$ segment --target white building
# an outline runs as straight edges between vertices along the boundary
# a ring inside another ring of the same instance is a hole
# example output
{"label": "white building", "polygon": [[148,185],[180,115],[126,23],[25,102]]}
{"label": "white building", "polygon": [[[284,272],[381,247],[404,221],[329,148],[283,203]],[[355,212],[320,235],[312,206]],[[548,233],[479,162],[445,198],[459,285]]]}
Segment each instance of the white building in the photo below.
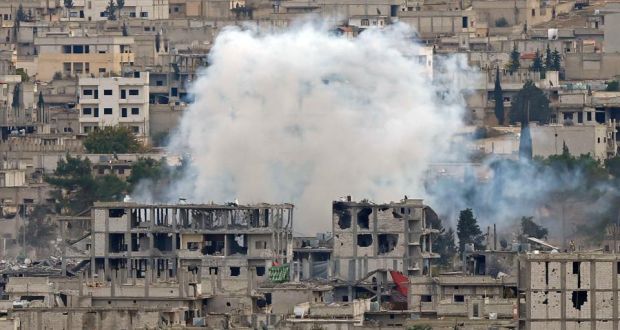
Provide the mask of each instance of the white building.
{"label": "white building", "polygon": [[[169,0],[126,0],[123,9],[115,13],[117,18],[143,19],[148,20],[161,20],[169,18]],[[108,19],[107,7],[110,0],[74,0],[74,7],[69,10],[65,8],[65,12],[63,20],[80,21],[103,21]]]}
{"label": "white building", "polygon": [[144,142],[148,141],[149,133],[149,72],[136,72],[133,77],[115,77],[79,78],[79,101],[78,105],[79,115],[80,133],[87,134],[100,127],[121,125],[128,127]]}
{"label": "white building", "polygon": [[564,145],[566,145],[571,155],[576,156],[584,154],[589,154],[594,158],[598,160],[603,160],[617,155],[617,148],[615,122],[607,125],[592,123],[593,124],[571,125],[553,125],[539,126],[531,123],[532,151],[534,156],[547,157],[551,155],[557,155],[562,154]]}

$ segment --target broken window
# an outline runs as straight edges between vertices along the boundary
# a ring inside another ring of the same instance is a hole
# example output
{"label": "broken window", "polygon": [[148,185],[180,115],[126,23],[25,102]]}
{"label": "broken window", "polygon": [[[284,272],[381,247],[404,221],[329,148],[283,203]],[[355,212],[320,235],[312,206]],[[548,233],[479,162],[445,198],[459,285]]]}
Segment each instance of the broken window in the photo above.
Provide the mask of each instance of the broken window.
{"label": "broken window", "polygon": [[260,266],[256,267],[256,275],[259,276],[264,276],[265,274],[265,267],[263,266]]}
{"label": "broken window", "polygon": [[125,238],[124,234],[116,233],[112,233],[114,234],[109,234],[109,252],[115,253],[128,251],[127,250],[127,245],[125,242]]}
{"label": "broken window", "polygon": [[199,250],[200,246],[200,242],[187,242],[187,249],[191,251],[195,251]]}
{"label": "broken window", "polygon": [[247,247],[247,235],[240,234],[242,235],[229,234],[227,238],[228,244],[228,250],[226,255],[236,255],[240,254],[243,255],[247,255],[248,248]]}
{"label": "broken window", "polygon": [[333,211],[338,217],[338,226],[342,229],[347,229],[351,227],[351,213],[348,206],[345,204],[341,202],[335,202],[333,205]]}
{"label": "broken window", "polygon": [[230,267],[230,276],[240,276],[240,267]]}
{"label": "broken window", "polygon": [[573,262],[572,265],[572,273],[576,275],[577,275],[577,286],[578,288],[581,287],[581,283],[580,268],[580,262]]}
{"label": "broken window", "polygon": [[132,233],[131,235],[131,239],[132,251],[136,252],[139,251],[145,251],[147,250],[149,246],[148,241],[149,239],[146,233]]}
{"label": "broken window", "polygon": [[223,255],[224,253],[225,240],[225,236],[221,234],[209,234],[205,235],[204,246],[201,252],[205,255]]}
{"label": "broken window", "polygon": [[154,244],[155,248],[161,251],[171,251],[173,250],[172,239],[172,233],[155,233],[154,235],[153,233],[154,240]]}
{"label": "broken window", "polygon": [[122,217],[125,213],[125,209],[124,209],[118,208],[120,209],[109,209],[108,212],[108,216],[111,218],[117,218]]}
{"label": "broken window", "polygon": [[573,290],[571,299],[572,301],[573,307],[578,310],[581,310],[581,308],[586,301],[588,296],[587,291],[583,290],[579,290],[581,291],[574,291]]}
{"label": "broken window", "polygon": [[367,247],[371,246],[373,241],[372,236],[372,234],[360,234],[358,235],[357,236],[357,245],[360,247]]}
{"label": "broken window", "polygon": [[383,254],[388,253],[394,250],[398,242],[398,235],[396,234],[379,234],[378,237],[378,252],[379,254]]}
{"label": "broken window", "polygon": [[363,229],[369,229],[370,218],[370,214],[372,214],[372,209],[370,208],[363,208],[358,212],[357,217],[357,222],[359,227]]}

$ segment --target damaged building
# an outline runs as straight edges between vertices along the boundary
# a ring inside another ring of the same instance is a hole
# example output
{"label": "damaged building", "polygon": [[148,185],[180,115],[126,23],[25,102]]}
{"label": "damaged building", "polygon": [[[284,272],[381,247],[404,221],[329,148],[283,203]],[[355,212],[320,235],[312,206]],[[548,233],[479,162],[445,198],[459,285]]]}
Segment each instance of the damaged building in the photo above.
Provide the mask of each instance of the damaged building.
{"label": "damaged building", "polygon": [[430,207],[423,204],[422,200],[416,199],[404,199],[399,202],[383,204],[375,204],[367,201],[355,202],[348,197],[346,201],[333,201],[333,254],[334,276],[343,280],[356,281],[361,279],[374,270],[381,269],[395,270],[410,276],[429,275],[431,260],[440,256],[432,252],[432,234],[438,232],[426,223],[426,215]]}
{"label": "damaged building", "polygon": [[520,329],[546,329],[550,330],[561,329],[618,329],[619,324],[618,283],[620,272],[620,260],[617,254],[590,252],[584,253],[530,253],[520,256],[519,281],[519,292],[520,298],[519,311]]}
{"label": "damaged building", "polygon": [[[265,301],[265,296],[255,291],[260,284],[268,281],[274,269],[278,268],[280,277],[287,279],[289,267],[285,267],[292,259],[293,204],[221,205],[209,204],[191,205],[187,204],[155,205],[128,203],[96,203],[90,213],[90,218],[82,216],[73,220],[65,218],[58,222],[65,242],[63,261],[64,273],[79,273],[79,284],[73,284],[74,289],[65,291],[64,306],[58,306],[67,309],[82,307],[129,310],[145,308],[154,313],[154,325],[188,325],[204,323],[207,315],[235,315],[239,324],[250,325],[245,317],[257,312]],[[106,323],[92,322],[94,328],[106,328]]]}

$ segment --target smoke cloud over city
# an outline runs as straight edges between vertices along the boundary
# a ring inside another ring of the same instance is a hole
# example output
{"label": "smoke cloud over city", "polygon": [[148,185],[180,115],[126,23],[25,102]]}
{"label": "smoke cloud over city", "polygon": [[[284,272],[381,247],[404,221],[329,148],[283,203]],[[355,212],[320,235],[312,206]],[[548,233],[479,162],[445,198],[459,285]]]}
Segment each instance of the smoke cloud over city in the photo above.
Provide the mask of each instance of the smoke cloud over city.
{"label": "smoke cloud over city", "polygon": [[241,203],[275,202],[293,202],[296,206],[296,232],[308,234],[330,229],[332,200],[348,195],[380,202],[398,201],[405,194],[417,198],[425,197],[422,181],[430,163],[450,156],[450,137],[463,126],[464,103],[462,93],[475,79],[475,73],[464,62],[452,57],[434,65],[442,67],[433,79],[427,66],[433,58],[420,56],[424,53],[412,38],[413,31],[404,25],[395,25],[380,31],[367,31],[354,39],[334,35],[322,26],[309,23],[288,31],[265,34],[234,28],[222,32],[214,43],[209,59],[210,65],[193,84],[194,102],[188,109],[170,142],[169,150],[190,156],[191,160],[182,180],[176,181],[169,194],[170,200],[182,196],[193,202],[224,202],[237,200]]}

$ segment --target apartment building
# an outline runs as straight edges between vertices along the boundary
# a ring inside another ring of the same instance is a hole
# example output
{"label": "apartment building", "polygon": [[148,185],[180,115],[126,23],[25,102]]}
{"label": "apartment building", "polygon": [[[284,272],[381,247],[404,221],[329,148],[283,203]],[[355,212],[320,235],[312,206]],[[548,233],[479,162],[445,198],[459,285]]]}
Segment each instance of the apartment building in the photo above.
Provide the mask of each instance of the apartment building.
{"label": "apartment building", "polygon": [[366,201],[356,202],[347,197],[347,201],[334,201],[332,208],[333,220],[332,224],[333,242],[332,262],[334,263],[334,277],[350,281],[357,281],[365,278],[370,272],[380,269],[387,269],[397,271],[410,276],[425,276],[430,275],[431,260],[440,256],[432,251],[432,234],[437,232],[426,223],[426,214],[432,210],[419,199],[404,199],[399,202],[376,204]]}
{"label": "apartment building", "polygon": [[[123,8],[115,13],[117,19],[126,18],[134,20],[140,19],[145,20],[164,20],[169,18],[169,0],[126,0]],[[74,0],[74,7],[69,10],[65,8],[65,13],[62,20],[69,21],[107,21],[109,14],[107,8],[110,0]]]}
{"label": "apartment building", "polygon": [[[292,261],[293,204],[224,205],[208,204],[193,205],[189,204],[158,205],[129,203],[96,203],[89,218],[64,219],[60,223],[60,230],[67,245],[64,251],[63,260],[70,260],[83,270],[85,278],[100,284],[80,289],[78,296],[70,299],[73,303],[88,298],[92,306],[115,308],[126,306],[159,308],[162,312],[174,307],[178,313],[164,314],[168,319],[191,323],[193,317],[214,313],[230,312],[235,314],[246,315],[256,312],[258,296],[252,294],[253,290],[270,279],[272,266],[287,264]],[[64,265],[65,271],[77,271],[75,267]],[[89,225],[76,225],[81,221],[88,221]],[[89,228],[84,233],[74,228]]]}
{"label": "apartment building", "polygon": [[620,261],[617,254],[595,253],[575,253],[531,253],[522,255],[520,260],[519,279],[519,288],[520,298],[519,311],[519,329],[547,329],[551,330],[560,329],[617,329],[619,325],[618,308],[618,278],[620,267]]}
{"label": "apartment building", "polygon": [[42,81],[50,81],[59,75],[63,77],[84,76],[95,76],[119,74],[124,64],[132,64],[134,60],[134,55],[131,48],[134,42],[133,37],[117,36],[73,36],[67,33],[49,33],[43,37],[36,37],[34,42],[38,52],[35,78]]}
{"label": "apartment building", "polygon": [[129,127],[135,135],[145,143],[149,137],[149,72],[134,72],[131,77],[111,77],[89,78],[80,78],[78,84],[78,95],[79,101],[77,105],[79,116],[80,133],[87,134],[100,127],[119,125]]}

